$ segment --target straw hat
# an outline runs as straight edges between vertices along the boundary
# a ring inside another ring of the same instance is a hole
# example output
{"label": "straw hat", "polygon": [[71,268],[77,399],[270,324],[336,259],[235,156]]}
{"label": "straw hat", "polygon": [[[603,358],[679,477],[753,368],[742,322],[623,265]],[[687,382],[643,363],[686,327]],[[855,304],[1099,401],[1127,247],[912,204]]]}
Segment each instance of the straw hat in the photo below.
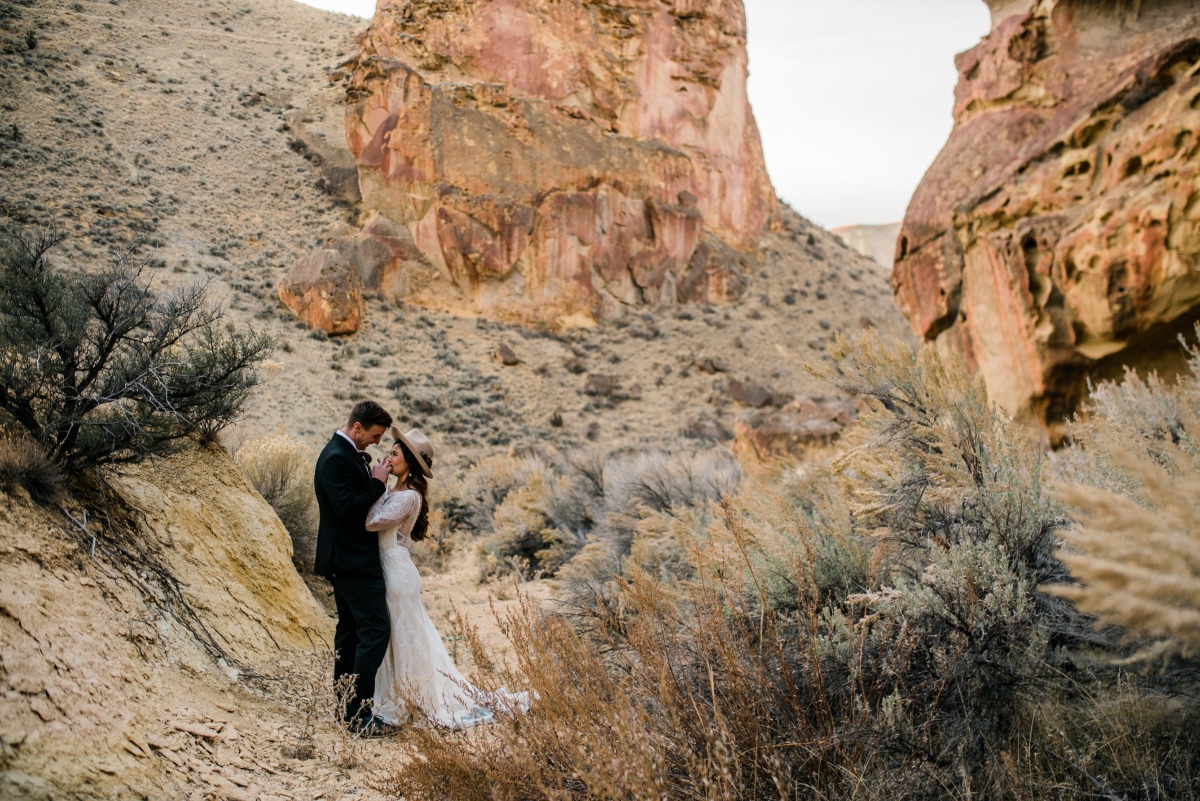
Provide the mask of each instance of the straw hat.
{"label": "straw hat", "polygon": [[396,442],[401,442],[416,456],[422,473],[429,478],[433,475],[431,466],[434,459],[434,449],[428,438],[416,428],[405,433],[401,433],[394,425],[390,430]]}

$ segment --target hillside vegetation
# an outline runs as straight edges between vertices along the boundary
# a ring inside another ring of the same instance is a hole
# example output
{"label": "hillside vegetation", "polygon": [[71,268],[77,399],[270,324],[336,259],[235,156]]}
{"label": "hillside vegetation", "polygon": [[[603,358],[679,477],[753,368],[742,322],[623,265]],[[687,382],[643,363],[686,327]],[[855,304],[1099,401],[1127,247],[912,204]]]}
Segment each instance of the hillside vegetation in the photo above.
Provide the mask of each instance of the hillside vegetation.
{"label": "hillside vegetation", "polygon": [[[1187,406],[1200,387],[1195,373],[1175,387],[1137,380],[1098,388],[1096,409],[1066,451],[1049,456],[1035,438],[999,414],[962,364],[871,336],[840,344],[827,379],[870,404],[854,445],[830,465],[749,483],[717,503],[698,494],[663,511],[640,504],[625,544],[595,562],[586,548],[559,570],[568,580],[555,614],[527,602],[504,622],[515,649],[515,664],[478,671],[488,686],[530,686],[540,697],[531,710],[488,731],[452,737],[414,728],[399,740],[404,757],[378,786],[406,799],[679,798],[1200,798],[1199,651],[1200,577],[1193,495],[1200,429]],[[611,542],[611,518],[595,527],[588,543]],[[528,471],[524,491],[542,492],[539,473]],[[492,536],[512,537],[498,510]]]}

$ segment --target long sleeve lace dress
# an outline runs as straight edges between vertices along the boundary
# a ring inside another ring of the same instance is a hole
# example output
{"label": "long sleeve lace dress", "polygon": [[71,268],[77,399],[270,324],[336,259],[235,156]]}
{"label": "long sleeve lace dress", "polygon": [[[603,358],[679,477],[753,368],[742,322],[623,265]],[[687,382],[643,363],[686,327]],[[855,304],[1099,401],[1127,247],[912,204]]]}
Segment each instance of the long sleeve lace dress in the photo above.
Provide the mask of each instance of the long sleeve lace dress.
{"label": "long sleeve lace dress", "polygon": [[406,718],[403,695],[417,701],[432,722],[453,728],[465,728],[493,720],[494,712],[527,707],[529,698],[525,693],[483,693],[468,683],[453,663],[421,600],[421,577],[410,556],[410,535],[421,508],[421,495],[413,489],[385,493],[368,512],[366,529],[378,532],[381,561],[385,580],[387,605],[392,631],[388,649],[376,677],[374,713],[389,724],[398,725]]}

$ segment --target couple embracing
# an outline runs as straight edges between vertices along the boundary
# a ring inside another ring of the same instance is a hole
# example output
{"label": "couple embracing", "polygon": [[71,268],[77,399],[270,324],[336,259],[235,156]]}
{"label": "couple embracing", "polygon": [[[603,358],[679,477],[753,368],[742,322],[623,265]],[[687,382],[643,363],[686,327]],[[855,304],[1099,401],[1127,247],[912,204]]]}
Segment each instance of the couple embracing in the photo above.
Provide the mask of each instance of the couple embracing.
{"label": "couple embracing", "polygon": [[[370,400],[355,404],[345,425],[335,433],[317,460],[314,479],[320,517],[315,572],[331,581],[336,607],[334,683],[352,675],[354,687],[345,707],[339,710],[347,724],[364,737],[392,734],[407,717],[406,700],[415,701],[432,723],[460,729],[492,720],[495,712],[527,706],[527,694],[483,693],[466,682],[453,663],[420,599],[421,579],[408,551],[412,543],[425,537],[428,526],[428,481],[433,475],[434,449],[427,437],[415,429],[402,434],[382,407]],[[378,444],[389,430],[393,441],[389,456],[372,465],[366,447]]]}

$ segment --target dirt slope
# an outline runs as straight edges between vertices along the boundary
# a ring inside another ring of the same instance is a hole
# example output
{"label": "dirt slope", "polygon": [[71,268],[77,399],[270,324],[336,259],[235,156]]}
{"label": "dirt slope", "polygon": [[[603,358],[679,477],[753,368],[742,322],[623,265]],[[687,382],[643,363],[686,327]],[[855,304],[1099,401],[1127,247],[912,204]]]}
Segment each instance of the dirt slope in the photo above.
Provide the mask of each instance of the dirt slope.
{"label": "dirt slope", "polygon": [[[745,409],[723,390],[730,378],[755,381],[783,394],[821,393],[802,369],[802,361],[818,359],[836,330],[853,332],[869,320],[888,335],[908,337],[908,329],[893,306],[885,272],[786,208],[760,243],[756,269],[742,302],[728,306],[666,307],[559,336],[372,300],[364,331],[339,341],[314,338],[277,302],[274,289],[287,268],[322,235],[357,215],[333,187],[336,150],[345,154],[340,97],[323,72],[346,57],[365,21],[278,0],[246,4],[165,0],[81,1],[7,7],[20,16],[6,18],[0,79],[16,90],[4,99],[0,128],[3,215],[27,224],[55,218],[77,234],[63,255],[83,265],[98,264],[137,237],[161,286],[204,280],[235,322],[263,327],[282,339],[275,373],[254,412],[229,442],[283,425],[319,449],[354,398],[370,394],[396,410],[405,422],[428,429],[450,465],[461,466],[468,454],[536,443],[599,443],[602,448],[672,438],[691,421],[709,418],[728,430]],[[615,379],[615,393],[598,397],[584,392],[591,373]],[[498,344],[509,343],[523,363],[506,369],[491,358]],[[728,374],[699,372],[694,365],[707,356],[730,367]],[[34,30],[38,45],[31,51],[22,44],[27,30]],[[555,412],[562,416],[562,427],[549,425]]]}

